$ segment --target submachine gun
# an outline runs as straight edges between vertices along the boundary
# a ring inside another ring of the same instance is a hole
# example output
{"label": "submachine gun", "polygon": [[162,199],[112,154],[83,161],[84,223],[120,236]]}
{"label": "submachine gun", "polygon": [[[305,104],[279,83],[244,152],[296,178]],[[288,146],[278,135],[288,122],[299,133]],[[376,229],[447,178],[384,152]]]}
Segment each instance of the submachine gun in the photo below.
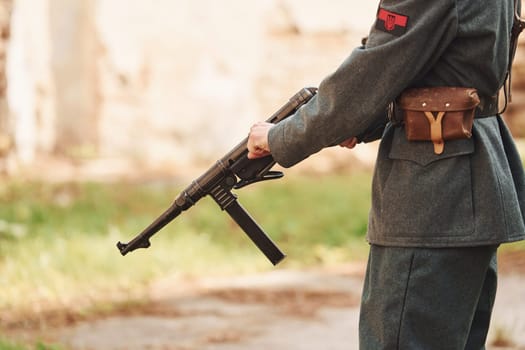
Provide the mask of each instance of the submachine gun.
{"label": "submachine gun", "polygon": [[[178,195],[171,206],[137,236],[127,243],[118,242],[117,246],[121,254],[124,255],[139,248],[148,248],[150,244],[150,238],[184,211],[193,206],[198,200],[207,195],[211,196],[222,210],[226,211],[273,264],[277,264],[286,256],[279,248],[238,202],[236,195],[232,193],[232,189],[238,189],[257,182],[281,178],[284,173],[270,170],[276,163],[271,155],[255,159],[247,159],[247,137],[234,148],[219,160]],[[276,124],[295,113],[300,107],[311,99],[317,92],[317,88],[303,88],[290,98],[288,102],[270,117],[267,122]]]}

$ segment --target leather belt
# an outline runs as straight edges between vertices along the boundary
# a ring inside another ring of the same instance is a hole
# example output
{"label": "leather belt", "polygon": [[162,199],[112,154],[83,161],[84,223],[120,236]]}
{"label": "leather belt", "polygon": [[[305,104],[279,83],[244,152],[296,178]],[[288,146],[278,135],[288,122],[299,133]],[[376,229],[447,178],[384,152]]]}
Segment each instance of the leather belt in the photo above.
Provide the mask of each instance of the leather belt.
{"label": "leather belt", "polygon": [[[495,116],[500,113],[499,104],[499,95],[497,94],[492,96],[478,95],[480,102],[475,111],[474,117],[478,119]],[[387,114],[389,120],[394,126],[398,126],[403,125],[403,121],[402,117],[403,113],[399,108],[396,103],[391,103],[388,109]]]}

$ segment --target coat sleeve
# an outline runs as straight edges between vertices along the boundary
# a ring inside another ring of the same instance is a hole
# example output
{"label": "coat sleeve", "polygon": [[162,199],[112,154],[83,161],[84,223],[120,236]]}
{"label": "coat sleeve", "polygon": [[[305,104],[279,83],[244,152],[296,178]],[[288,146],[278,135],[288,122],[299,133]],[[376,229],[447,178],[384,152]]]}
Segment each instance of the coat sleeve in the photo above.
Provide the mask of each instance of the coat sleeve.
{"label": "coat sleeve", "polygon": [[376,20],[370,31],[366,45],[354,49],[348,58],[331,74],[320,83],[318,93],[292,116],[274,126],[269,133],[269,145],[274,158],[281,166],[290,167],[326,147],[336,145],[350,137],[364,135],[385,123],[385,112],[389,103],[406,88],[413,84],[427,73],[456,35],[458,28],[458,18],[454,0],[427,1],[413,0],[383,0],[379,7]]}

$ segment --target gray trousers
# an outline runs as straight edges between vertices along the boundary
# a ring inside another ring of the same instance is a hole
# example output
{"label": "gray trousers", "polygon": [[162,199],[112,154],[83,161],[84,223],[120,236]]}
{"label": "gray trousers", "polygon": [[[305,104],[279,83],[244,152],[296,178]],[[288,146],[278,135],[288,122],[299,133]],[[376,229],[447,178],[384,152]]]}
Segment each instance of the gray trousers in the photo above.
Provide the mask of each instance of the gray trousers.
{"label": "gray trousers", "polygon": [[372,245],[370,251],[361,305],[359,328],[359,342],[361,350],[413,350],[477,350],[484,349],[496,292],[497,278],[496,246],[435,249],[385,247]]}

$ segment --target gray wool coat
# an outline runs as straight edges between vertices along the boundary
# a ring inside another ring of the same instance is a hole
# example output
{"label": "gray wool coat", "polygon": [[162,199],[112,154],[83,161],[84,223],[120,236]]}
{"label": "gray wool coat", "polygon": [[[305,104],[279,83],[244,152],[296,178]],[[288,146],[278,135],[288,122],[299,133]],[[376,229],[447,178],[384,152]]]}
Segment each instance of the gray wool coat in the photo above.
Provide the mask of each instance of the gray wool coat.
{"label": "gray wool coat", "polygon": [[432,142],[407,141],[402,126],[394,126],[386,117],[387,106],[408,87],[437,86],[475,87],[481,95],[491,96],[497,94],[505,81],[509,51],[509,31],[512,24],[513,0],[447,0],[431,1],[409,0],[382,0],[366,44],[353,50],[349,57],[331,74],[322,81],[317,94],[291,117],[274,126],[269,133],[269,145],[274,159],[282,166],[289,167],[326,147],[334,146],[353,136],[366,141],[381,138],[372,187],[372,200],[367,239],[373,244],[390,246],[421,247],[452,247],[486,245],[525,239],[525,176],[523,166],[512,138],[500,115],[475,120],[472,138],[446,142],[442,155],[434,155]]}

